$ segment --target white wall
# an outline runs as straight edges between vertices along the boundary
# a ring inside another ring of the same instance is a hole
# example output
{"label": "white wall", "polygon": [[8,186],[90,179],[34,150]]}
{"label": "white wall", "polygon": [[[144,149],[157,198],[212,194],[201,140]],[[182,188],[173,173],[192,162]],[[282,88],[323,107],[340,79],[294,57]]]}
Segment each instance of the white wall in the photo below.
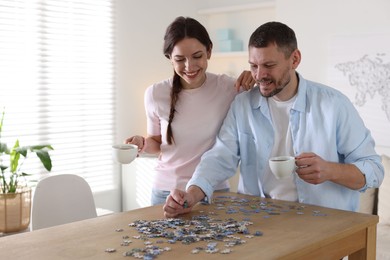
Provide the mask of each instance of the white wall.
{"label": "white wall", "polygon": [[334,35],[361,33],[390,33],[390,1],[386,0],[329,0],[323,1],[301,0],[276,0],[277,11],[276,14],[278,20],[287,24],[296,32],[299,48],[302,53],[302,62],[298,70],[307,76],[305,77],[317,81],[326,83],[327,78],[328,46],[329,39]]}

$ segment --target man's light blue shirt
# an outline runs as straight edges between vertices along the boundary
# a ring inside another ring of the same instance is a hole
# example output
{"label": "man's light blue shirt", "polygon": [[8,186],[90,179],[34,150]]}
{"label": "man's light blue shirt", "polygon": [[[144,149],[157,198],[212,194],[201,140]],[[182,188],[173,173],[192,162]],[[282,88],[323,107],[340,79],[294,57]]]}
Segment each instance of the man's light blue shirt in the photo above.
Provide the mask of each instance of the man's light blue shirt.
{"label": "man's light blue shirt", "polygon": [[[357,211],[359,203],[359,191],[363,192],[368,188],[379,187],[384,177],[384,171],[380,157],[375,151],[375,144],[370,132],[365,126],[357,111],[347,97],[337,90],[321,84],[306,80],[299,75],[299,84],[297,97],[290,112],[290,123],[294,153],[298,155],[304,152],[314,152],[325,160],[329,161],[356,165],[365,176],[366,184],[362,189],[356,191],[329,181],[316,185],[305,182],[295,174],[294,178],[297,188],[299,202],[340,209],[346,210]],[[260,196],[265,197],[263,190],[263,180],[267,171],[268,161],[273,147],[274,137],[274,132],[267,99],[261,96],[258,87],[249,91],[239,94],[233,102],[217,137],[214,147],[204,154],[192,178],[187,185],[187,189],[191,185],[199,186],[205,193],[207,197],[211,198],[214,186],[222,181],[231,177],[236,173],[236,169],[240,164],[240,176],[238,188],[238,193]]]}

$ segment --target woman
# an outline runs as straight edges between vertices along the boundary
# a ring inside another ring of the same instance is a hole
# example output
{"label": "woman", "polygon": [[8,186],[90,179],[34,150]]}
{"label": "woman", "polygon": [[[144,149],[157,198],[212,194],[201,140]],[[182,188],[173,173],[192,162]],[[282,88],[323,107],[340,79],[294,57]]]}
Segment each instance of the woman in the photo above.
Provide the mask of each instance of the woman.
{"label": "woman", "polygon": [[[158,162],[156,168],[156,177],[154,181],[151,201],[152,205],[163,204],[172,189],[184,189],[188,181],[191,177],[203,153],[212,147],[223,120],[231,103],[241,86],[246,89],[252,87],[254,82],[249,72],[243,72],[237,81],[226,75],[218,75],[206,72],[213,45],[206,29],[197,21],[191,18],[177,17],[168,27],[165,34],[163,50],[166,57],[171,61],[174,71],[173,78],[154,84],[145,91],[145,105],[147,117],[147,138],[138,135],[127,138],[124,142],[138,145],[140,152],[159,153]],[[216,189],[225,191],[229,189],[228,181],[220,184]]]}

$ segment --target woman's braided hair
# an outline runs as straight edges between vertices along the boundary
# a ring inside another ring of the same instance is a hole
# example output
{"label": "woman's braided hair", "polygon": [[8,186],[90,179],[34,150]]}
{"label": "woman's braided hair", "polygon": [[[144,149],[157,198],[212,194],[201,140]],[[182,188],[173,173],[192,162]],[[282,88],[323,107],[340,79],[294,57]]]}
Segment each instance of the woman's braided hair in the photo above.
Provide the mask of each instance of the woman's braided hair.
{"label": "woman's braided hair", "polygon": [[[193,18],[179,16],[168,27],[165,34],[164,38],[164,42],[163,51],[165,56],[170,59],[174,46],[180,41],[186,38],[194,38],[204,45],[209,52],[212,48],[212,42],[207,31],[203,25]],[[167,134],[167,142],[170,146],[174,141],[172,126],[172,122],[174,118],[176,110],[175,108],[179,98],[179,94],[183,88],[180,76],[174,71],[172,87],[171,92],[171,97],[170,112],[168,121]]]}

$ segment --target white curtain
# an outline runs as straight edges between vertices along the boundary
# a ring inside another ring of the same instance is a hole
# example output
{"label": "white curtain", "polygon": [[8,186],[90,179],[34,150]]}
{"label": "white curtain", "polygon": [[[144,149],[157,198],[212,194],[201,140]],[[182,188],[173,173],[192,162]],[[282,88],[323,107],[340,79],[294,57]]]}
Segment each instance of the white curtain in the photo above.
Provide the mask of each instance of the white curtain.
{"label": "white curtain", "polygon": [[[0,0],[0,113],[5,107],[5,115],[2,138],[10,147],[18,137],[20,145],[51,144],[55,150],[51,152],[53,165],[52,173],[73,173],[83,176],[89,183],[94,192],[115,189],[114,164],[111,158],[111,145],[114,139],[114,119],[115,77],[114,21],[113,0]],[[32,154],[25,162],[24,169],[30,173],[46,173]]]}

